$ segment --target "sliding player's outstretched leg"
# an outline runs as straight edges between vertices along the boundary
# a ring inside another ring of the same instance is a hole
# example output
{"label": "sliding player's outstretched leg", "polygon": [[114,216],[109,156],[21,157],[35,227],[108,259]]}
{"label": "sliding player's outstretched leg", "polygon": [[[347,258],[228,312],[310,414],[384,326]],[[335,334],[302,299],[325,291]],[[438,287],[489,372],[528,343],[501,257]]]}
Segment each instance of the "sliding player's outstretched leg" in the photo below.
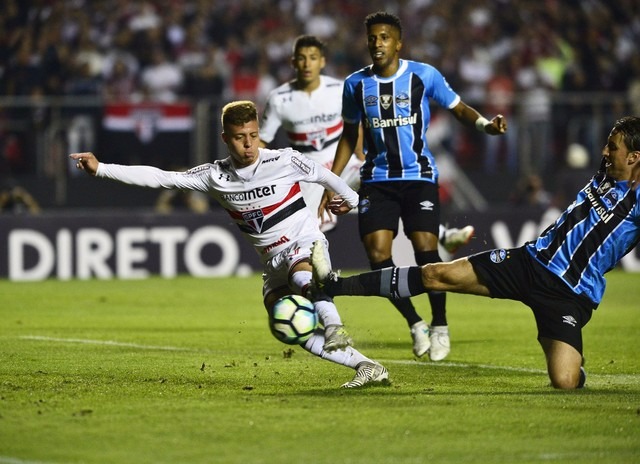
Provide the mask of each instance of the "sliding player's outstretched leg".
{"label": "sliding player's outstretched leg", "polygon": [[338,272],[331,269],[330,263],[326,257],[326,246],[323,241],[315,241],[312,248],[311,259],[313,279],[313,286],[325,294],[331,297],[342,295],[363,296],[378,296],[390,298],[400,298],[418,295],[427,292],[422,282],[421,270],[420,266],[396,267],[391,267],[364,273],[348,277],[340,277]]}

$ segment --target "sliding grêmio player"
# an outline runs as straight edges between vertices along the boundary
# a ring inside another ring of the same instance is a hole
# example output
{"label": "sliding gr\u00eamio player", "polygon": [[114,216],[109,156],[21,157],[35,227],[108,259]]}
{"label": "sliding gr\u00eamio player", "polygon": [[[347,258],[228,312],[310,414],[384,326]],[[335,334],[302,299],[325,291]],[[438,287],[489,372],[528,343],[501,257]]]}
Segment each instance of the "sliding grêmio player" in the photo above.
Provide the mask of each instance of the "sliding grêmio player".
{"label": "sliding gr\u00eamio player", "polygon": [[538,340],[545,354],[548,374],[554,388],[571,389],[584,387],[586,377],[583,365],[582,330],[603,298],[606,283],[604,274],[614,268],[640,241],[640,156],[640,117],[625,117],[616,121],[602,151],[601,168],[577,195],[576,199],[553,224],[536,239],[519,248],[490,250],[450,262],[408,267],[392,267],[340,279],[329,267],[322,242],[316,242],[311,250],[315,285],[328,295],[374,295],[392,298],[408,297],[431,291],[454,292],[521,301],[533,310],[538,330]]}

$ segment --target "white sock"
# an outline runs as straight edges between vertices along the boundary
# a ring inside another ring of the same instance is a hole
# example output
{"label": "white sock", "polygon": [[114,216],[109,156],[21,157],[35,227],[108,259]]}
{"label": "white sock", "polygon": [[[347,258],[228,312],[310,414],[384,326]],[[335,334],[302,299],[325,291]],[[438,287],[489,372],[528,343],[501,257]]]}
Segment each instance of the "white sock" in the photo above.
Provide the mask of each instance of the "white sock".
{"label": "white sock", "polygon": [[354,348],[348,345],[344,350],[338,350],[330,352],[325,351],[323,348],[325,341],[323,334],[315,334],[302,346],[305,350],[313,354],[322,358],[341,365],[355,369],[358,364],[363,361],[372,361]]}
{"label": "white sock", "polygon": [[290,278],[290,286],[297,294],[301,295],[306,296],[308,288],[311,282],[312,278],[312,271],[297,271],[292,274]]}
{"label": "white sock", "polygon": [[330,325],[342,325],[341,318],[335,305],[332,301],[321,300],[314,302],[314,307],[315,307],[323,326],[326,327]]}
{"label": "white sock", "polygon": [[[319,316],[321,322],[324,327],[331,325],[342,325],[341,318],[333,301],[321,300],[313,303]],[[305,295],[312,278],[312,274],[311,271],[298,271],[293,273],[290,279],[290,284],[293,290],[302,295]]]}

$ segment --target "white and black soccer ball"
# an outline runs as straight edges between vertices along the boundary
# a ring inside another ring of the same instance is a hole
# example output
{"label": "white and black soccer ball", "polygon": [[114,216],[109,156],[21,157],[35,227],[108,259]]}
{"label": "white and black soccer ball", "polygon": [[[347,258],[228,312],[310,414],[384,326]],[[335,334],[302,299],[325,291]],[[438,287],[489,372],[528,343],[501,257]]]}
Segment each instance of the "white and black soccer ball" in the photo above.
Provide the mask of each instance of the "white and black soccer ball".
{"label": "white and black soccer ball", "polygon": [[313,334],[317,327],[319,322],[317,313],[312,302],[306,298],[299,295],[288,295],[277,300],[272,309],[270,320],[270,327],[271,331],[276,338],[285,344],[294,345],[303,343],[309,339]]}

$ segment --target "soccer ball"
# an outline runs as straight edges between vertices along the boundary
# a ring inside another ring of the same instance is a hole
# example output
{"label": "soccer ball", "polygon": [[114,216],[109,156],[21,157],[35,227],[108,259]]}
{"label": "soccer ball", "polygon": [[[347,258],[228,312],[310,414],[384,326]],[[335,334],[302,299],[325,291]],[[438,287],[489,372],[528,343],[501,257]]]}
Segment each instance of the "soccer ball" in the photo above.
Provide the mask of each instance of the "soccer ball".
{"label": "soccer ball", "polygon": [[309,339],[313,334],[318,325],[318,316],[312,302],[302,296],[296,295],[288,295],[277,300],[272,309],[270,320],[270,328],[272,333],[277,339],[286,344],[294,345],[303,343]]}

